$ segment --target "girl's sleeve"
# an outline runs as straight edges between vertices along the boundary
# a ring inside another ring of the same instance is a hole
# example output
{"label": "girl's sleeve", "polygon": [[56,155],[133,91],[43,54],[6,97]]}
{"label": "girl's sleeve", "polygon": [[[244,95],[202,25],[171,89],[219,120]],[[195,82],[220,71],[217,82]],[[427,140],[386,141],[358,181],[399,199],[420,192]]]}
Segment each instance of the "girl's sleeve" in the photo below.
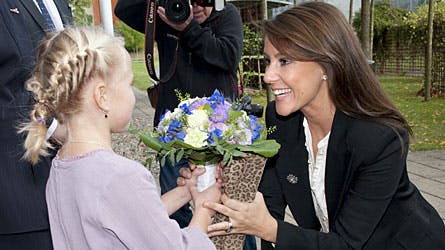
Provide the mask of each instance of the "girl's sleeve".
{"label": "girl's sleeve", "polygon": [[104,191],[99,207],[100,220],[106,230],[113,232],[128,249],[215,249],[215,247],[206,235],[199,229],[195,227],[180,228],[176,221],[169,218],[165,207],[160,198],[153,176],[144,168],[141,166],[135,171],[117,176],[112,180]]}

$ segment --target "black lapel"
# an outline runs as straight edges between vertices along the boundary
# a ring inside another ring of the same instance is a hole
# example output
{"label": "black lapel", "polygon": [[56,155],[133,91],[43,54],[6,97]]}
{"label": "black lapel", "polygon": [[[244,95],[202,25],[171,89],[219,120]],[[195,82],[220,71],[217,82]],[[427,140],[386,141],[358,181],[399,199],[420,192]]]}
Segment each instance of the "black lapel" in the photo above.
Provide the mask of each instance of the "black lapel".
{"label": "black lapel", "polygon": [[350,118],[345,115],[342,111],[337,110],[335,114],[330,136],[329,140],[326,164],[325,181],[325,186],[326,200],[328,212],[328,217],[330,222],[334,222],[339,204],[341,204],[343,198],[345,186],[345,181],[350,170],[349,168],[350,164],[350,157],[351,153],[348,147],[347,137],[348,127],[350,124]]}
{"label": "black lapel", "polygon": [[70,25],[72,21],[70,17],[66,16],[70,13],[70,10],[65,7],[67,7],[66,4],[59,0],[54,0],[54,2],[56,6],[62,21],[63,25],[65,26]]}
{"label": "black lapel", "polygon": [[47,30],[48,28],[44,19],[38,8],[35,4],[33,0],[19,0],[22,4],[27,10],[35,21],[41,28],[43,30]]}
{"label": "black lapel", "polygon": [[305,140],[304,129],[302,125],[303,121],[303,115],[299,112],[299,114],[283,124],[283,131],[280,131],[281,142],[284,149],[281,151],[278,159],[277,170],[286,200],[296,221],[300,226],[305,228],[319,230],[320,226],[319,222],[315,214],[309,181],[308,166],[308,154],[305,145]]}

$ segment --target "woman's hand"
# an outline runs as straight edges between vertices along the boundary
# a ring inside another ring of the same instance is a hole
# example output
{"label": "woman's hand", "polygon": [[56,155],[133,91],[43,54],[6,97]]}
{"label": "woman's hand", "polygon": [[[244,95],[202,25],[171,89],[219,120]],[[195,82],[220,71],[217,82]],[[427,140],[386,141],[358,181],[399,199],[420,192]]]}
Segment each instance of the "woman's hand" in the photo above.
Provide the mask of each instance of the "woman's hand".
{"label": "woman's hand", "polygon": [[254,201],[250,203],[241,202],[236,200],[230,199],[224,193],[221,197],[222,205],[214,202],[205,202],[203,206],[214,210],[229,217],[232,226],[231,230],[228,230],[229,222],[222,222],[211,225],[208,228],[208,233],[209,237],[219,235],[224,235],[236,233],[241,233],[254,235],[270,242],[275,242],[276,238],[278,223],[270,214],[265,204],[262,194],[257,191]]}

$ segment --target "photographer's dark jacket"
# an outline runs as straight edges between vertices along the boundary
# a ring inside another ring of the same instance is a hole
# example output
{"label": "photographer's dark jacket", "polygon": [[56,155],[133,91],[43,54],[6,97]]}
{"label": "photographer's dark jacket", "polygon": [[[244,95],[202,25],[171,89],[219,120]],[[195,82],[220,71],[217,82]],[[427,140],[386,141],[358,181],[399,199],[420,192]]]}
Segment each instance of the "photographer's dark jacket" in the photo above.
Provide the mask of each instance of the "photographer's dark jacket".
{"label": "photographer's dark jacket", "polygon": [[[162,83],[154,121],[155,126],[159,121],[159,117],[167,109],[173,110],[179,102],[173,90],[177,89],[184,93],[189,93],[192,97],[210,96],[217,87],[226,97],[233,98],[237,91],[237,68],[242,54],[243,38],[242,22],[238,11],[234,5],[226,4],[225,8],[218,12],[214,10],[205,22],[200,25],[194,19],[181,33],[166,25],[158,16],[156,30],[156,38],[160,61],[160,78],[164,77],[173,65],[177,66],[175,72],[167,83]],[[145,21],[147,0],[119,0],[115,8],[115,14],[129,26],[143,33],[145,29]],[[177,63],[174,62],[177,41],[174,37],[179,38],[179,47]]]}
{"label": "photographer's dark jacket", "polygon": [[[333,122],[328,144],[325,178],[325,190],[329,221],[329,233],[320,232],[320,225],[316,215],[312,199],[308,168],[308,156],[303,124],[303,114],[299,111],[285,117],[277,115],[275,111],[275,103],[268,105],[266,119],[267,127],[276,126],[275,132],[271,134],[270,139],[276,139],[281,145],[279,152],[274,158],[268,159],[259,188],[263,195],[269,211],[278,220],[278,226],[275,249],[324,249],[328,250],[341,249],[379,249],[384,250],[411,249],[415,250],[445,249],[445,227],[438,213],[422,196],[419,191],[408,178],[406,163],[408,148],[408,135],[404,132],[400,131],[404,145],[393,130],[386,126],[353,118],[337,109]],[[299,227],[283,221],[286,206],[288,205]],[[263,241],[261,249],[273,249],[270,243]]]}

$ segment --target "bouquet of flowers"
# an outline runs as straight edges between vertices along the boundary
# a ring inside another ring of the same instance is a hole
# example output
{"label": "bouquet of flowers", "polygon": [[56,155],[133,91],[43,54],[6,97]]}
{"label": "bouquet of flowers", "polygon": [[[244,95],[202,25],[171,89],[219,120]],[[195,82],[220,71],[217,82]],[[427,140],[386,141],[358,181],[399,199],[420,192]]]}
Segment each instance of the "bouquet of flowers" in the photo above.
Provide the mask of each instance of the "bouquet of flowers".
{"label": "bouquet of flowers", "polygon": [[[228,103],[219,91],[215,90],[211,97],[194,98],[179,95],[181,103],[172,111],[167,110],[162,116],[158,125],[153,132],[136,131],[143,143],[150,148],[154,150],[161,160],[161,167],[167,159],[173,164],[184,158],[197,165],[205,165],[220,163],[223,168],[223,190],[229,197],[248,202],[253,201],[264,167],[266,158],[274,156],[281,146],[274,140],[267,140],[262,137],[264,128],[255,116],[249,115],[243,110],[242,102]],[[198,186],[208,187],[215,182],[214,173],[206,168],[206,175],[214,175],[207,178],[203,176],[198,178]],[[238,236],[230,241],[231,249],[241,249],[245,236]],[[214,240],[216,246],[220,249],[228,249],[224,242],[235,235],[219,237]],[[218,215],[217,220],[228,220],[224,216]],[[234,241],[239,242],[234,245]]]}
{"label": "bouquet of flowers", "polygon": [[161,165],[164,165],[167,158],[174,163],[185,157],[191,162],[198,165],[221,162],[223,166],[228,165],[234,157],[240,157],[244,155],[244,152],[249,152],[266,157],[271,157],[277,153],[280,146],[275,140],[266,140],[262,138],[263,127],[255,116],[247,114],[238,103],[228,103],[217,89],[212,96],[200,98],[198,97],[192,99],[180,96],[181,101],[177,108],[172,111],[167,110],[162,116],[158,125],[153,132],[136,131],[140,138],[145,145],[156,151],[161,160]]}

